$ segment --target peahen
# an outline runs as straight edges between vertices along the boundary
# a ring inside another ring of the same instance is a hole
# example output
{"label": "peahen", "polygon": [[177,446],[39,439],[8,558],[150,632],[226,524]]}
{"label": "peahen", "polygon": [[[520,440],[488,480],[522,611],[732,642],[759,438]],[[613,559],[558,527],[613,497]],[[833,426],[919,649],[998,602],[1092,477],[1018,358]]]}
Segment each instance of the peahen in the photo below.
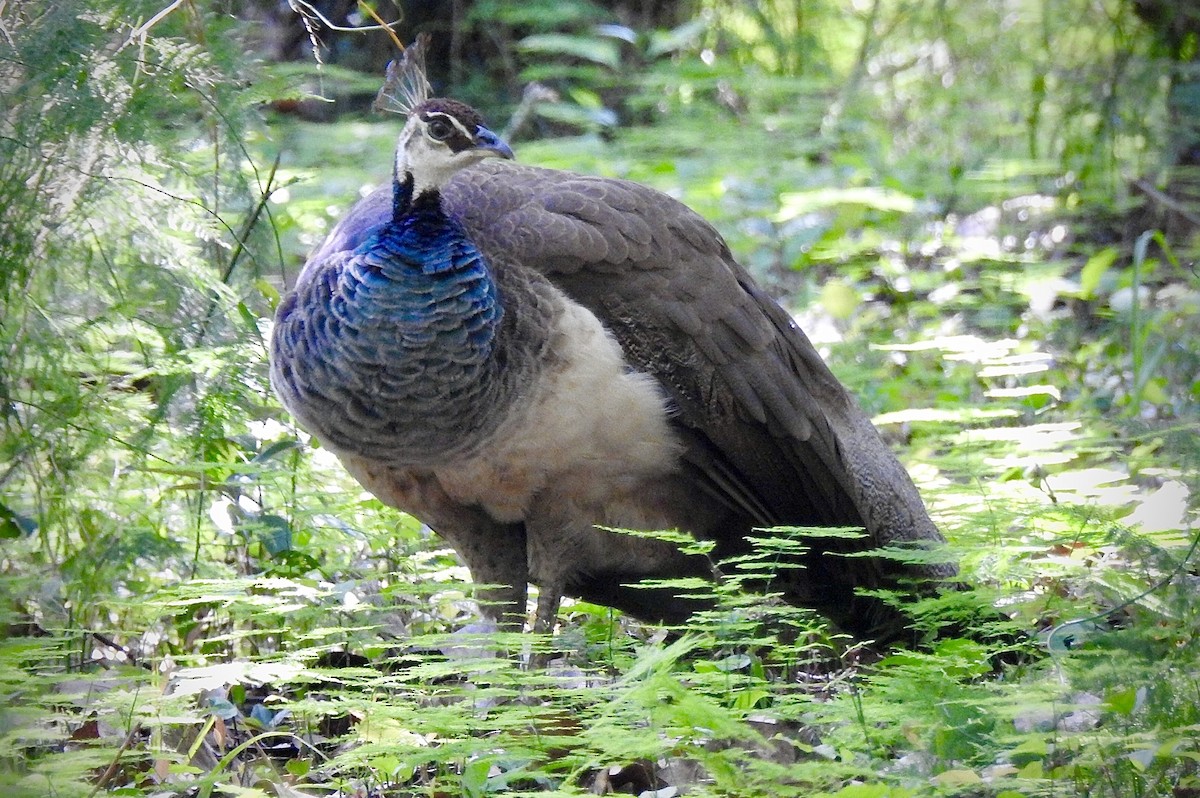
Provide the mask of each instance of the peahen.
{"label": "peahen", "polygon": [[[863,537],[816,536],[772,584],[789,602],[815,608],[858,637],[885,643],[911,636],[904,611],[856,590],[950,581],[955,567],[935,557],[927,565],[881,556],[843,556],[876,548],[931,547],[943,541],[904,469],[786,311],[762,292],[708,222],[673,198],[635,183],[520,165],[474,109],[450,99],[429,99],[419,44],[409,49],[380,94],[409,114],[396,148],[393,183],[360,201],[313,254],[278,311],[271,344],[271,378],[286,408],[380,500],[424,520],[454,547],[478,582],[502,586],[488,593],[490,613],[511,629],[524,623],[527,583],[540,586],[534,628],[551,630],[564,594],[611,606],[648,620],[679,622],[706,603],[665,589],[630,586],[640,580],[684,577],[721,578],[713,563],[749,552],[752,530],[786,525],[865,528]],[[620,534],[607,529],[678,529],[714,544],[711,554],[686,553],[659,538]]]}

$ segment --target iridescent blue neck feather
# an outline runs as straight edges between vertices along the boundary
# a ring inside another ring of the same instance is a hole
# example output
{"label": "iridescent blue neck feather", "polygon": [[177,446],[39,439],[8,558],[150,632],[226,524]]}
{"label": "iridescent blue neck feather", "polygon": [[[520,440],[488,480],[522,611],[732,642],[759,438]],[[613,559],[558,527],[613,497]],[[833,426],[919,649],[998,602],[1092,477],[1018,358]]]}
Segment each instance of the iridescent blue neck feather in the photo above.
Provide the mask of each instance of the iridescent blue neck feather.
{"label": "iridescent blue neck feather", "polygon": [[[406,208],[355,251],[339,282],[343,296],[354,296],[353,318],[358,327],[378,329],[379,340],[390,340],[400,349],[387,352],[389,357],[414,363],[439,362],[448,357],[465,366],[482,364],[491,352],[495,330],[501,316],[495,285],[485,261],[458,222],[444,214],[436,193],[428,191],[408,203]],[[396,195],[403,193],[405,184],[397,184]],[[464,381],[478,375],[463,373]]]}
{"label": "iridescent blue neck feather", "polygon": [[[503,314],[491,269],[459,223],[443,211],[437,191],[426,191],[413,198],[412,180],[395,180],[393,217],[354,249],[309,267],[278,315],[276,338],[279,364],[273,377],[290,408],[306,426],[329,445],[367,454],[363,449],[410,452],[414,463],[458,454],[472,442],[463,438],[462,420],[487,406],[493,355]],[[478,418],[474,432],[489,425],[487,419]],[[458,419],[451,429],[446,419]]]}

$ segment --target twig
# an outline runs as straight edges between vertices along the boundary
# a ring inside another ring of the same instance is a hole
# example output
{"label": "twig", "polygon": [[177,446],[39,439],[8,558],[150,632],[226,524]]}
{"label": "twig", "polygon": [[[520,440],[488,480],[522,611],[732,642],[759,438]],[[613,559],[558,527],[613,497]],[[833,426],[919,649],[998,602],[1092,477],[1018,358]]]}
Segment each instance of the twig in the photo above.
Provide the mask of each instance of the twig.
{"label": "twig", "polygon": [[375,19],[380,21],[379,25],[351,27],[336,25],[326,17],[314,6],[305,0],[288,0],[289,6],[298,14],[305,17],[305,11],[317,19],[330,30],[341,32],[363,32],[384,29],[391,33],[393,28],[399,25],[402,20],[397,20],[391,23],[384,23],[372,10],[368,9],[371,16]]}
{"label": "twig", "polygon": [[107,783],[115,774],[118,768],[124,753],[129,749],[137,735],[141,732],[142,728],[140,725],[136,725],[130,730],[122,744],[114,756],[112,761],[98,780],[89,794],[87,798],[93,798]]}
{"label": "twig", "polygon": [[881,0],[874,0],[863,26],[863,32],[853,68],[850,75],[842,87],[838,97],[822,121],[822,132],[834,132],[840,124],[841,117],[847,106],[857,93],[866,75],[872,46],[875,40],[875,30],[881,9]]}
{"label": "twig", "polygon": [[281,159],[281,152],[276,155],[264,186],[261,191],[259,200],[251,214],[243,225],[241,231],[235,235],[236,244],[234,252],[230,256],[229,262],[221,277],[222,283],[228,283],[237,263],[245,249],[245,240],[256,225],[272,195],[276,190],[273,186],[278,167]]}
{"label": "twig", "polygon": [[144,44],[146,36],[152,28],[181,6],[186,0],[175,0],[159,11],[146,22],[131,31],[127,39],[118,49],[118,51],[132,44],[137,40],[140,44]]}
{"label": "twig", "polygon": [[88,634],[103,645],[112,649],[119,651],[125,655],[131,665],[138,666],[139,664],[135,656],[125,647],[115,642],[115,641],[101,633],[93,631]]}
{"label": "twig", "polygon": [[1200,217],[1187,208],[1182,202],[1155,188],[1142,178],[1134,182],[1135,187],[1153,201],[1177,213],[1194,226],[1200,227]]}
{"label": "twig", "polygon": [[[379,27],[385,30],[393,42],[401,53],[405,52],[405,47],[393,30],[393,25],[398,25],[402,18],[392,23],[386,23],[378,14],[371,5],[361,0],[358,1],[359,6],[365,9],[369,16],[377,22]],[[365,28],[360,30],[367,30]]]}
{"label": "twig", "polygon": [[[282,153],[278,153],[275,159],[266,181],[260,192],[259,200],[239,232],[229,228],[234,238],[235,248],[220,277],[220,284],[228,285],[234,270],[241,256],[246,250],[246,242],[264,211],[271,197],[276,190],[273,183]],[[196,340],[197,344],[205,338],[208,329],[219,307],[219,295],[214,293],[199,325]]]}

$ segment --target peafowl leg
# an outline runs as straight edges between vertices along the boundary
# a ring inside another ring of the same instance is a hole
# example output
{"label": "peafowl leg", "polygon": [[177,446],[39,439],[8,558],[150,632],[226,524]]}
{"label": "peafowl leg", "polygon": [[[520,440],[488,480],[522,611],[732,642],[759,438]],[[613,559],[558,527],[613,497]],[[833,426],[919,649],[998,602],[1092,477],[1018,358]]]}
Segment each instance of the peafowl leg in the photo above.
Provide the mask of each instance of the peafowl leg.
{"label": "peafowl leg", "polygon": [[[526,527],[527,538],[528,570],[531,579],[539,588],[533,631],[539,639],[535,644],[536,649],[529,663],[534,667],[544,667],[554,654],[550,638],[554,631],[562,598],[566,589],[568,575],[575,571],[579,554],[580,522],[571,517],[570,511],[575,506],[568,498],[546,492],[537,498],[533,504]],[[591,530],[589,524],[582,529]]]}
{"label": "peafowl leg", "polygon": [[539,591],[536,614],[533,629],[535,633],[548,635],[553,633],[556,624],[563,591],[561,585],[548,584],[539,586]]}
{"label": "peafowl leg", "polygon": [[[520,632],[524,629],[527,594],[527,585],[523,582],[519,584],[491,584],[478,590],[479,599],[484,613],[497,624],[498,630],[502,632]],[[488,583],[487,579],[475,575],[473,570],[473,578],[478,583]]]}
{"label": "peafowl leg", "polygon": [[475,583],[486,586],[477,590],[482,610],[503,632],[520,632],[524,629],[529,576],[525,532],[521,524],[499,524],[481,515],[479,517],[455,519],[460,523],[439,530],[466,564]]}
{"label": "peafowl leg", "polygon": [[543,669],[548,665],[554,654],[553,642],[551,637],[555,628],[563,591],[561,585],[547,582],[539,585],[539,589],[535,619],[532,630],[534,634],[532,651],[529,662],[531,669]]}

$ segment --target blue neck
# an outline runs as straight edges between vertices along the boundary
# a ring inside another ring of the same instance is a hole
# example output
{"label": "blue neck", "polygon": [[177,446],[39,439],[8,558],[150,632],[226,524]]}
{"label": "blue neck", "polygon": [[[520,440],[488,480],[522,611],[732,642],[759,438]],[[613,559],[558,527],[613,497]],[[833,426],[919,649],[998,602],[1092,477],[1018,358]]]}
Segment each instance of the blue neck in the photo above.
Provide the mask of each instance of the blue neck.
{"label": "blue neck", "polygon": [[354,315],[360,328],[365,320],[380,332],[380,340],[391,341],[385,362],[411,372],[412,366],[424,364],[432,368],[451,363],[463,368],[462,379],[473,379],[491,354],[502,315],[497,289],[489,267],[460,224],[443,211],[437,191],[427,191],[413,198],[411,178],[394,182],[393,218],[358,248],[341,281],[345,299],[354,305]]}
{"label": "blue neck", "polygon": [[305,425],[332,448],[403,463],[443,462],[475,451],[503,418],[504,398],[524,376],[505,355],[500,292],[490,268],[459,222],[443,212],[436,192],[413,197],[411,180],[395,184],[395,217],[375,229],[356,250],[335,252],[307,268],[295,291],[281,305],[273,339],[273,379],[289,407]]}

